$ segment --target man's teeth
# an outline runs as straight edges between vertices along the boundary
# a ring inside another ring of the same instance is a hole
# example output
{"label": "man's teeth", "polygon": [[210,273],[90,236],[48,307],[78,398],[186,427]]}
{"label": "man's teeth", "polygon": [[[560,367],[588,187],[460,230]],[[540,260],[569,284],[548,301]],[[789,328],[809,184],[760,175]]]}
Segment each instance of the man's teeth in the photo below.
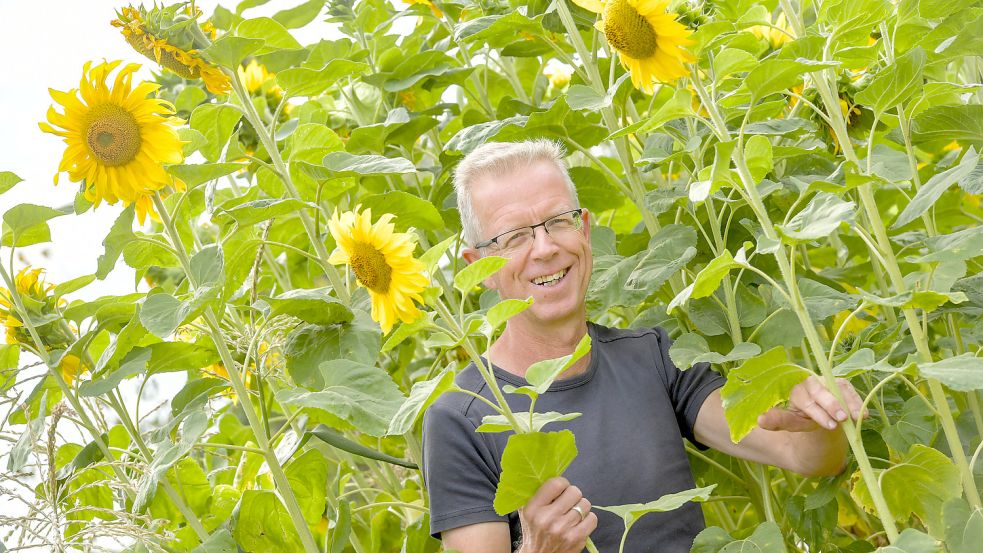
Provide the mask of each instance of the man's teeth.
{"label": "man's teeth", "polygon": [[534,283],[538,285],[551,284],[561,279],[567,273],[567,269],[564,269],[552,274],[538,277],[533,280]]}

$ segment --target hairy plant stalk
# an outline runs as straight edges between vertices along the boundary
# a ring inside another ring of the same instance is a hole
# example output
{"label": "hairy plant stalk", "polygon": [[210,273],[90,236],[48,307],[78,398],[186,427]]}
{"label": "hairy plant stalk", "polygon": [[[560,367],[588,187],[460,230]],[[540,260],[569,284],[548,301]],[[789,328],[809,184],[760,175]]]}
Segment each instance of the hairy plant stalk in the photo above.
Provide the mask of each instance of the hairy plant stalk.
{"label": "hairy plant stalk", "polygon": [[[231,76],[233,88],[240,101],[242,111],[247,120],[254,128],[258,137],[269,154],[277,173],[280,177],[288,196],[293,199],[301,200],[300,194],[294,185],[274,139],[263,123],[240,79],[236,71],[232,71]],[[318,262],[339,298],[345,306],[351,306],[351,297],[337,269],[328,262],[329,254],[322,240],[315,231],[314,224],[309,214],[304,210],[298,210],[298,215],[311,243],[315,250]]]}
{"label": "hairy plant stalk", "polygon": [[[954,462],[960,473],[964,492],[970,504],[975,508],[983,507],[977,487],[966,457],[944,389],[938,380],[926,377],[935,407],[939,413],[943,430]],[[862,207],[871,225],[874,237],[895,293],[903,294],[909,291],[875,199],[872,184],[866,183],[857,188]],[[833,124],[833,129],[847,158],[861,167],[847,132],[846,123],[830,84],[828,70],[821,70],[814,81]],[[932,363],[933,359],[927,338],[917,314],[913,308],[901,308],[920,360]]]}
{"label": "hairy plant stalk", "polygon": [[[802,299],[785,247],[781,242],[774,255],[790,298],[793,309],[805,334],[814,358],[828,388],[842,405],[846,405],[825,354],[825,349]],[[896,522],[889,509],[878,479],[875,474],[863,445],[858,426],[848,419],[841,423],[862,475],[889,540],[893,543],[899,535]],[[733,153],[733,161],[751,208],[757,217],[766,237],[775,241],[779,239],[743,156],[741,139]],[[694,67],[693,74],[694,87],[708,111],[714,124],[714,130],[720,140],[730,141],[731,135],[715,104],[711,102],[698,76],[698,69]]]}
{"label": "hairy plant stalk", "polygon": [[[308,526],[292,489],[252,403],[250,396],[223,335],[220,322],[210,305],[205,308],[203,315],[208,326],[208,332],[222,360],[241,405],[258,446],[263,454],[280,495],[301,541],[307,553],[320,553]],[[178,254],[178,258],[191,286],[196,290],[198,285],[193,278],[188,254],[159,194],[154,194],[152,198],[165,229]]]}

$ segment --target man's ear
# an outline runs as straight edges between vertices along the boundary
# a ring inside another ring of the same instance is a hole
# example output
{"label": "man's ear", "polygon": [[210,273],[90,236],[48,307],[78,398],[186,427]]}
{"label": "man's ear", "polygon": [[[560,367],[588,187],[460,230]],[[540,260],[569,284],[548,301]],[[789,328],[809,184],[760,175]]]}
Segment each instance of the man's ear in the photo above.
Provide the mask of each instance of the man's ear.
{"label": "man's ear", "polygon": [[461,255],[465,261],[469,264],[473,263],[478,260],[481,256],[478,250],[473,248],[465,248],[461,250]]}

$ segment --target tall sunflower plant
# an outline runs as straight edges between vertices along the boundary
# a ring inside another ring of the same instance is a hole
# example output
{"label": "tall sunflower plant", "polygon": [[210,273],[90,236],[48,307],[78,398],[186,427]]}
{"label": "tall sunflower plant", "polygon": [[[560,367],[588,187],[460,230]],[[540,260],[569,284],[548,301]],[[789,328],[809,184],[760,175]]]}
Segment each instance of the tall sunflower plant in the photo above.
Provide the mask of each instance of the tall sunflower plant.
{"label": "tall sunflower plant", "polygon": [[[90,62],[75,76],[52,77],[52,103],[39,128],[65,143],[54,183],[78,188],[73,206],[16,205],[3,214],[0,308],[7,343],[0,348],[5,466],[0,493],[30,506],[23,514],[0,513],[0,545],[87,550],[109,539],[118,549],[168,551],[436,552],[421,471],[421,414],[440,394],[462,393],[453,376],[472,361],[489,384],[494,412],[481,430],[511,432],[495,508],[505,514],[522,506],[546,476],[560,475],[578,453],[566,422],[580,414],[537,412],[536,398],[591,345],[529,369],[529,386],[501,389],[483,359],[507,320],[530,306],[526,298],[500,298],[479,284],[506,263],[501,257],[464,264],[451,174],[462,157],[484,142],[548,138],[563,144],[582,206],[592,211],[594,266],[587,301],[590,320],[618,327],[664,326],[674,338],[670,357],[681,370],[706,361],[729,378],[721,393],[733,440],[739,441],[805,377],[848,378],[864,399],[869,418],[843,424],[850,448],[848,468],[838,477],[810,478],[687,445],[698,488],[677,497],[610,509],[630,527],[638,517],[691,500],[700,502],[707,524],[693,550],[970,552],[983,523],[979,455],[983,449],[981,288],[983,100],[983,12],[975,2],[582,0],[470,2],[309,1],[276,12],[250,1],[204,13],[194,2],[119,6],[104,29],[134,48],[130,59]],[[50,228],[90,209],[118,212],[97,262],[66,282],[50,283],[28,247],[50,242]],[[135,275],[135,289],[95,298],[85,287],[116,272]],[[50,183],[22,183],[13,166],[0,173],[0,192],[33,186],[41,199]],[[299,42],[315,24],[332,30],[314,43]],[[513,410],[512,394],[523,395],[529,411]],[[173,390],[161,404],[155,386]],[[140,64],[154,73],[142,82]]]}

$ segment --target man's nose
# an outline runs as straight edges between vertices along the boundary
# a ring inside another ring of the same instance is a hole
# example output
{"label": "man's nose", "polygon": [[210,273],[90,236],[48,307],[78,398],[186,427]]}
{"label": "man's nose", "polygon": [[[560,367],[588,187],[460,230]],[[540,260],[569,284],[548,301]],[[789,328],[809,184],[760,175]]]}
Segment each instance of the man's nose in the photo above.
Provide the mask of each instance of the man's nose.
{"label": "man's nose", "polygon": [[530,253],[535,258],[543,258],[552,256],[558,251],[559,247],[554,237],[546,230],[545,226],[533,228],[534,234]]}

